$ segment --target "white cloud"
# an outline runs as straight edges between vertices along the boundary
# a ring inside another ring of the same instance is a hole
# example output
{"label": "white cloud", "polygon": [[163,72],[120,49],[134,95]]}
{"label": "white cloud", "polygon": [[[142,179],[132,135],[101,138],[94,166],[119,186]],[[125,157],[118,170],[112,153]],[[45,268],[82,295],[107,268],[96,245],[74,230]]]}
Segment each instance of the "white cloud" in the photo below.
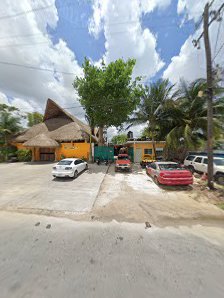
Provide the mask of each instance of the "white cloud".
{"label": "white cloud", "polygon": [[96,38],[102,30],[103,30],[106,41],[105,44],[106,51],[104,57],[105,62],[108,63],[122,57],[123,59],[132,58],[136,58],[136,64],[134,72],[135,77],[140,75],[149,78],[156,74],[164,65],[164,63],[161,59],[156,49],[156,38],[149,29],[143,29],[141,25],[141,19],[142,15],[153,11],[157,7],[161,9],[165,8],[170,4],[171,0],[135,0],[131,1],[127,0],[95,0],[93,4],[93,16],[90,21],[89,30]]}
{"label": "white cloud", "polygon": [[[175,56],[171,59],[171,62],[168,66],[163,75],[164,78],[169,78],[172,83],[176,83],[182,78],[183,78],[189,81],[202,77],[206,77],[206,63],[205,56],[204,41],[202,37],[200,44],[201,49],[199,50],[194,47],[192,43],[192,39],[197,39],[203,29],[201,24],[201,27],[197,30],[193,36],[189,36],[188,38],[182,46],[179,55]],[[203,1],[185,0],[179,0],[178,5],[178,13],[181,13],[185,11],[188,15],[188,19],[193,19],[194,21],[198,21],[203,12],[204,5],[208,1],[204,0]],[[210,40],[213,58],[218,52],[223,42],[224,38],[224,22],[221,23],[220,29],[219,36],[216,49],[215,48],[216,41],[219,24],[216,20],[210,27]],[[223,48],[219,53],[214,61],[214,64],[218,64],[223,66],[224,62],[223,56],[224,52]],[[211,9],[215,9],[219,8],[222,3],[222,0],[216,0],[213,5]]]}
{"label": "white cloud", "polygon": [[[1,15],[11,15],[23,11],[28,11],[40,7],[51,6],[45,9],[21,15],[17,17],[1,19],[0,50],[0,61],[22,65],[29,65],[52,70],[56,72],[51,72],[31,69],[9,65],[0,64],[1,69],[0,76],[0,93],[12,97],[12,104],[16,105],[25,111],[39,110],[43,112],[48,97],[56,100],[62,107],[73,106],[75,102],[76,95],[72,83],[76,75],[81,75],[82,71],[76,60],[75,54],[70,50],[64,41],[60,39],[58,43],[54,45],[47,33],[47,26],[54,28],[57,26],[58,17],[57,10],[55,6],[55,0],[36,0],[32,1],[26,0],[21,1],[7,1],[7,6],[4,1],[0,1],[0,7]],[[74,114],[83,113],[81,109],[76,109]],[[73,73],[74,75],[65,74],[60,72]]]}
{"label": "white cloud", "polygon": [[8,104],[8,99],[6,95],[4,93],[0,92],[0,104]]}

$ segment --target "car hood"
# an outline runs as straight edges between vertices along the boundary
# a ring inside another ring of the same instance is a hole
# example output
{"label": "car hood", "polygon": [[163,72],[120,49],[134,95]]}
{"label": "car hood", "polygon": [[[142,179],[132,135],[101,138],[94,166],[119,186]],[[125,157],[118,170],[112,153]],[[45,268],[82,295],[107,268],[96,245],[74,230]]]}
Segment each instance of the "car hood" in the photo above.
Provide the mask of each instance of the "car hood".
{"label": "car hood", "polygon": [[215,166],[215,169],[219,171],[224,172],[224,166]]}

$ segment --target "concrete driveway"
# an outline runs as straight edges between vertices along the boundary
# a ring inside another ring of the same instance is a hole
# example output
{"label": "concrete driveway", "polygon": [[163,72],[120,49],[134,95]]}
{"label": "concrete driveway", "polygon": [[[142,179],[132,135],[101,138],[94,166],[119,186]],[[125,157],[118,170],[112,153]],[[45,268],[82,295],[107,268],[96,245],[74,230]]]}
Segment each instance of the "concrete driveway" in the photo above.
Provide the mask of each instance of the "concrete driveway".
{"label": "concrete driveway", "polygon": [[94,203],[102,181],[105,175],[107,168],[106,166],[99,167],[95,165],[90,165],[90,169],[85,172],[81,173],[77,179],[52,179],[51,170],[54,164],[44,163],[13,163],[9,164],[0,164],[1,181],[0,182],[0,209],[11,209],[44,210],[57,211],[82,212],[90,211]]}

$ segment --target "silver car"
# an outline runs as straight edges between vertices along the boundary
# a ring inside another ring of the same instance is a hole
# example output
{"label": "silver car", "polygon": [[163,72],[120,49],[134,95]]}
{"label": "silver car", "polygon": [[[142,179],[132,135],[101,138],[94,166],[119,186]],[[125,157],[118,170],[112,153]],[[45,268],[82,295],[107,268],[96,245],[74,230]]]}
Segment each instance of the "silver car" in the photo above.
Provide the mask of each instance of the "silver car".
{"label": "silver car", "polygon": [[83,171],[88,169],[88,164],[84,160],[76,158],[67,158],[60,161],[53,167],[52,172],[53,177],[66,177],[77,178],[78,174]]}

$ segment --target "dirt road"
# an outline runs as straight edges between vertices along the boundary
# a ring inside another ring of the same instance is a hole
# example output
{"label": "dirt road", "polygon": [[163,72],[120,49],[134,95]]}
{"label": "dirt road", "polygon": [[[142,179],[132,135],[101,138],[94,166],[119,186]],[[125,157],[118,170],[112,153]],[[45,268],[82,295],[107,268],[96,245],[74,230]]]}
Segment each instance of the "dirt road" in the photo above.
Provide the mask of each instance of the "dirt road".
{"label": "dirt road", "polygon": [[224,211],[215,206],[210,203],[196,200],[198,193],[190,187],[175,187],[163,188],[156,185],[148,175],[139,166],[135,165],[133,169],[132,173],[115,173],[113,164],[109,169],[102,183],[99,194],[92,211],[93,216],[99,220],[108,221],[115,219],[119,221],[136,222],[141,222],[148,221],[159,226],[178,224],[207,223],[211,224],[219,222],[223,225],[224,219]]}

